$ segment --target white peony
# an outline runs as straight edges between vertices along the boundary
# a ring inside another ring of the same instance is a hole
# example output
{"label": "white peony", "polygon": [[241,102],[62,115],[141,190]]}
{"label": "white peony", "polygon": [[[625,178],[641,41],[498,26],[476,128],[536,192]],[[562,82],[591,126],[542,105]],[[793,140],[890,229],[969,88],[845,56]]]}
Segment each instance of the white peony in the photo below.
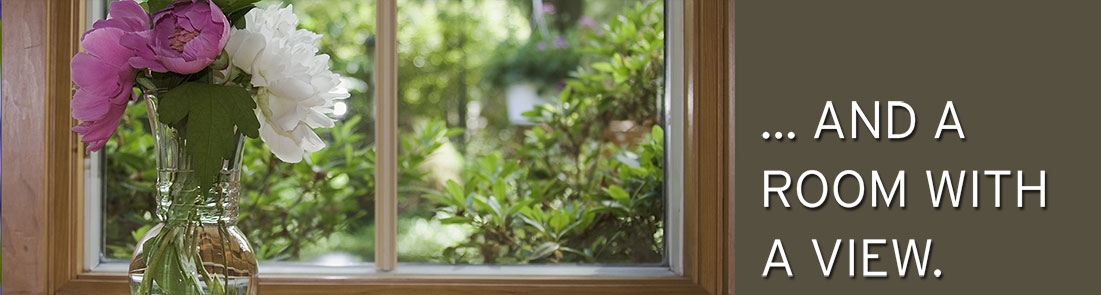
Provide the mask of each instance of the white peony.
{"label": "white peony", "polygon": [[281,161],[293,163],[301,161],[308,153],[320,150],[326,145],[311,128],[329,128],[334,126],[334,120],[325,115],[333,112],[334,100],[350,97],[348,91],[340,86],[340,77],[329,70],[329,55],[318,54],[318,43],[321,36],[306,30],[297,29],[298,19],[290,6],[283,8],[275,5],[265,9],[254,9],[245,15],[246,29],[232,30],[225,50],[230,57],[232,64],[242,71],[251,75],[251,82],[258,90],[255,98],[261,138]]}

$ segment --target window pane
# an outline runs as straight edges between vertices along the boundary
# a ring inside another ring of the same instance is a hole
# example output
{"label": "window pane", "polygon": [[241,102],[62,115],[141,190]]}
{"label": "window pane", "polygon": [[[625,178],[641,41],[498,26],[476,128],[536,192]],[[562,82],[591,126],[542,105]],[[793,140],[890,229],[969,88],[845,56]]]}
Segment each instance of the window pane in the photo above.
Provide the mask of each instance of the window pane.
{"label": "window pane", "polygon": [[[331,69],[344,77],[343,83],[351,92],[350,98],[338,103],[336,116],[338,120],[336,128],[316,130],[329,146],[310,155],[309,161],[293,164],[283,163],[276,159],[259,139],[248,139],[243,164],[239,226],[249,239],[261,260],[316,262],[329,266],[374,261],[373,97],[371,91],[375,6],[374,1],[350,0],[299,0],[282,2],[293,4],[302,28],[324,35],[321,41],[321,52],[331,55]],[[102,159],[104,219],[103,228],[103,256],[108,259],[129,260],[138,237],[153,224],[155,165],[152,153],[152,142],[143,104],[129,106],[116,138],[96,155]],[[281,1],[262,1],[260,7],[276,4]]]}
{"label": "window pane", "polygon": [[664,158],[660,110],[663,96],[664,54],[663,3],[659,1],[477,0],[442,0],[434,1],[398,1],[399,126],[400,130],[398,251],[400,262],[452,263],[457,264],[593,263],[638,264],[663,262]]}

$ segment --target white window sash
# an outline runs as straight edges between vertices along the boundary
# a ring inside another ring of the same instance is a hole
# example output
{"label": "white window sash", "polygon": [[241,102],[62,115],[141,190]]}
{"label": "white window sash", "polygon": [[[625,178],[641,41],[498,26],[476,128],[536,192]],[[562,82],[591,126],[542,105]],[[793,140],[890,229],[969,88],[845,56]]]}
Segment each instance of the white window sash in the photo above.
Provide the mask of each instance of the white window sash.
{"label": "white window sash", "polygon": [[[565,278],[598,276],[643,278],[678,276],[683,275],[683,221],[685,113],[688,108],[685,69],[685,2],[694,0],[666,0],[666,65],[664,104],[666,152],[665,156],[666,202],[665,230],[666,258],[665,263],[651,265],[461,265],[398,263],[397,246],[397,160],[398,150],[397,103],[397,43],[396,0],[377,0],[375,68],[375,140],[376,154],[375,221],[376,225],[375,242],[375,263],[362,263],[346,266],[328,266],[311,263],[291,262],[261,262],[260,266],[265,277],[340,276],[354,277],[449,278],[466,278],[474,276],[493,276],[503,278]],[[102,228],[103,222],[101,161],[96,153],[85,159],[85,195],[84,218],[90,222],[85,222],[84,270],[93,273],[125,273],[128,265],[123,261],[110,261],[103,259]],[[87,0],[89,4],[88,26],[105,15],[107,0]]]}
{"label": "white window sash", "polygon": [[687,81],[685,73],[686,68],[685,57],[686,15],[685,2],[690,0],[666,0],[665,14],[666,18],[665,48],[666,54],[664,106],[665,116],[664,137],[665,149],[665,176],[666,218],[665,223],[666,255],[669,269],[678,275],[683,275],[684,224],[683,209],[685,189],[684,172],[685,149],[684,144],[686,131],[685,118],[688,108],[686,99],[688,92],[686,87]]}

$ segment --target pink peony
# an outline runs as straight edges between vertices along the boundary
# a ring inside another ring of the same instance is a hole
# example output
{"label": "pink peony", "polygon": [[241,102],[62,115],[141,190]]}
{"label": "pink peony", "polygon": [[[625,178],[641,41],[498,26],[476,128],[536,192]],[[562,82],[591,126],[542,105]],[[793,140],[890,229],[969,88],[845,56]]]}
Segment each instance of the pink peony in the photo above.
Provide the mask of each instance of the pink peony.
{"label": "pink peony", "polygon": [[123,36],[134,35],[136,31],[147,30],[149,26],[149,16],[135,1],[121,1],[111,3],[109,19],[95,22],[92,30],[82,36],[81,45],[85,51],[76,54],[71,61],[71,78],[78,87],[71,102],[72,118],[83,121],[83,123],[71,129],[82,136],[82,141],[88,143],[87,152],[98,151],[114,133],[129,101],[136,98],[132,89],[137,71],[129,65],[128,60],[135,55],[134,51],[119,44]]}
{"label": "pink peony", "polygon": [[124,45],[137,51],[138,56],[130,59],[130,64],[136,68],[146,68],[158,72],[173,72],[183,74],[190,74],[198,72],[212,63],[216,57],[220,55],[228,40],[230,29],[230,23],[217,5],[213,1],[183,0],[173,3],[163,10],[153,14],[153,29],[122,40]]}

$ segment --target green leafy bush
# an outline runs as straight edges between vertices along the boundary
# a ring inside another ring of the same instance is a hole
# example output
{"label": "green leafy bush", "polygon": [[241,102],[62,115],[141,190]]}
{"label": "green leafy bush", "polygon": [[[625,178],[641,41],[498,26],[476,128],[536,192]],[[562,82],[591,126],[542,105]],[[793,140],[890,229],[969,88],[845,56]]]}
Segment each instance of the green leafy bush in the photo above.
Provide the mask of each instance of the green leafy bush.
{"label": "green leafy bush", "polygon": [[[474,231],[468,241],[445,249],[442,255],[446,263],[553,263],[576,262],[603,263],[660,263],[663,254],[662,233],[663,200],[662,195],[663,163],[662,130],[654,125],[652,134],[641,145],[625,151],[613,145],[603,146],[595,157],[574,163],[565,158],[548,159],[548,163],[571,164],[582,171],[559,171],[523,166],[528,158],[506,160],[498,153],[487,155],[468,169],[468,177],[463,185],[449,180],[443,192],[431,197],[443,205],[439,220],[445,223],[473,224]],[[593,172],[592,177],[583,177],[579,174]],[[549,175],[566,176],[564,180]]]}
{"label": "green leafy bush", "polygon": [[[558,105],[544,106],[526,114],[537,126],[525,131],[522,145],[508,156],[495,152],[470,163],[462,183],[450,180],[441,193],[430,196],[440,204],[438,219],[444,223],[472,223],[475,229],[466,242],[447,248],[440,259],[450,263],[554,263],[577,262],[613,263],[658,263],[663,258],[663,131],[658,125],[656,106],[662,93],[663,33],[660,1],[640,4],[607,24],[603,33],[591,33],[586,36],[587,49],[599,61],[579,70],[559,97]],[[633,126],[621,132],[610,131],[613,126]]]}
{"label": "green leafy bush", "polygon": [[[326,139],[327,147],[310,155],[309,160],[294,164],[280,163],[259,140],[247,139],[241,179],[242,192],[239,208],[240,218],[239,225],[255,247],[260,260],[302,260],[302,251],[338,232],[358,232],[373,224],[374,192],[374,148],[355,127],[362,118],[354,116],[329,129],[319,129],[319,135]],[[129,258],[137,241],[155,220],[150,213],[154,208],[155,163],[152,154],[152,138],[149,134],[144,108],[131,106],[123,120],[124,127],[117,131],[118,140],[109,142],[106,151],[105,183],[107,213],[105,225],[108,257],[122,259]],[[399,157],[401,186],[420,186],[424,175],[417,169],[405,169],[418,166],[452,134],[439,122],[431,122],[421,132],[402,137],[402,148]],[[350,250],[369,260],[374,254]]]}
{"label": "green leafy bush", "polygon": [[[509,39],[497,46],[491,56],[499,57],[489,61],[486,67],[486,79],[496,87],[519,83],[532,83],[544,90],[558,86],[581,63],[582,54],[575,48],[584,30],[577,30],[577,19],[585,1],[570,1],[564,6],[547,1],[543,4],[554,7],[554,13],[544,13],[541,18],[531,20],[532,34],[523,40]],[[525,7],[525,11],[531,11],[531,7]],[[561,8],[566,8],[566,11],[556,11]]]}

